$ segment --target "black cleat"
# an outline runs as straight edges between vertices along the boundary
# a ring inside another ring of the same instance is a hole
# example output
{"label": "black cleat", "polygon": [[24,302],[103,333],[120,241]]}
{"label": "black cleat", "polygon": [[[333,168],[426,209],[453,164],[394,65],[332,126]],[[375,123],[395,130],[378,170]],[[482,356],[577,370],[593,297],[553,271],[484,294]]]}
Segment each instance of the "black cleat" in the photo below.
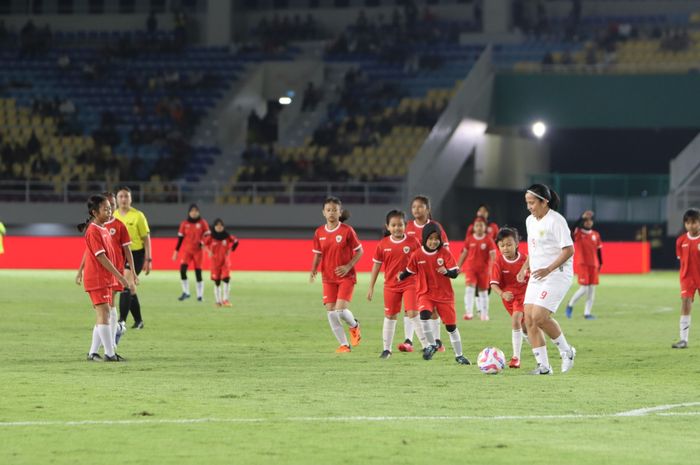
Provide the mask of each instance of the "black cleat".
{"label": "black cleat", "polygon": [[101,356],[97,353],[91,353],[87,355],[87,361],[96,362],[103,362],[103,360]]}
{"label": "black cleat", "polygon": [[467,365],[471,365],[471,363],[465,356],[461,355],[456,357],[455,358],[455,359],[458,364]]}
{"label": "black cleat", "polygon": [[203,298],[201,297],[197,297],[197,301],[199,302],[203,302]]}
{"label": "black cleat", "polygon": [[144,322],[142,321],[138,321],[140,322],[135,322],[132,327],[132,329],[143,329],[144,327]]}
{"label": "black cleat", "polygon": [[115,355],[111,357],[106,355],[105,356],[105,362],[125,362],[126,360],[118,354],[115,353]]}
{"label": "black cleat", "polygon": [[681,340],[677,342],[673,344],[672,343],[672,348],[677,349],[684,349],[688,348],[688,346],[687,341],[683,340]]}
{"label": "black cleat", "polygon": [[428,345],[423,351],[423,359],[427,361],[427,360],[431,360],[437,349],[436,345]]}
{"label": "black cleat", "polygon": [[385,350],[380,354],[380,358],[383,359],[388,359],[392,354],[392,352],[388,350]]}
{"label": "black cleat", "polygon": [[179,298],[178,296],[178,300],[180,301],[183,301],[190,298],[190,294],[184,293],[183,292]]}

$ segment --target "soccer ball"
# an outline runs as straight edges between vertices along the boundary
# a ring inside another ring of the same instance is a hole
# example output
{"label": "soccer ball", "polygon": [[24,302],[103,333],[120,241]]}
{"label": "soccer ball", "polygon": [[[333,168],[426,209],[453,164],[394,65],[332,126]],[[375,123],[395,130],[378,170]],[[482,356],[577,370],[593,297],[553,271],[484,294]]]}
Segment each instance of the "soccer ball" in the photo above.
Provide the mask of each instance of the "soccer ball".
{"label": "soccer ball", "polygon": [[478,354],[477,362],[479,369],[486,374],[495,374],[499,373],[504,369],[506,362],[504,354],[501,350],[495,347],[486,347]]}

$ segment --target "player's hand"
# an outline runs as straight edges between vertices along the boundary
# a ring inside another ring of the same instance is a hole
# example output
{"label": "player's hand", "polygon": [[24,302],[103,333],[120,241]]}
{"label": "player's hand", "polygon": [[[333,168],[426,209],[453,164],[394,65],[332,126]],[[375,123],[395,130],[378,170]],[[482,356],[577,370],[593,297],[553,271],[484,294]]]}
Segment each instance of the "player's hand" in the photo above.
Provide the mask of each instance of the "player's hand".
{"label": "player's hand", "polygon": [[368,289],[367,298],[368,301],[372,301],[374,290],[373,288]]}
{"label": "player's hand", "polygon": [[512,293],[513,292],[508,291],[504,291],[501,296],[503,299],[504,300],[508,302],[512,301],[514,297]]}
{"label": "player's hand", "polygon": [[145,275],[148,275],[152,269],[152,261],[147,259],[144,264],[143,269]]}
{"label": "player's hand", "polygon": [[127,282],[127,286],[124,286],[129,289],[130,293],[134,296],[136,292],[136,288],[133,282]]}
{"label": "player's hand", "polygon": [[172,256],[172,260],[175,261],[177,260],[178,251],[174,251]]}
{"label": "player's hand", "polygon": [[437,272],[443,275],[445,275],[446,274],[448,270],[443,266],[441,266],[437,268]]}
{"label": "player's hand", "polygon": [[131,274],[132,278],[132,281],[135,287],[136,286],[140,284],[140,282],[138,276],[134,275],[136,274]]}
{"label": "player's hand", "polygon": [[336,268],[335,271],[336,276],[340,277],[344,277],[349,273],[352,268],[351,266],[347,265],[341,265]]}
{"label": "player's hand", "polygon": [[550,274],[552,272],[547,268],[540,268],[542,269],[535,270],[531,275],[534,279],[539,280],[543,279],[544,278]]}
{"label": "player's hand", "polygon": [[81,285],[82,283],[83,278],[82,271],[76,275],[75,282],[77,285]]}
{"label": "player's hand", "polygon": [[520,270],[516,276],[516,280],[520,283],[524,283],[526,279],[527,270]]}
{"label": "player's hand", "polygon": [[317,271],[313,270],[315,271],[311,271],[309,281],[310,283],[314,283],[317,273]]}

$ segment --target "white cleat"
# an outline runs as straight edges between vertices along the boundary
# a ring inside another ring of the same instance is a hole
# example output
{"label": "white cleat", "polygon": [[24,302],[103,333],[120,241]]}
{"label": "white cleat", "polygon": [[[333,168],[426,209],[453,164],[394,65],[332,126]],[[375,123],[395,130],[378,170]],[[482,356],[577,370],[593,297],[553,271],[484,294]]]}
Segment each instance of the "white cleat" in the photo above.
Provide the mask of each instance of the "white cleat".
{"label": "white cleat", "polygon": [[574,360],[576,355],[576,350],[572,345],[570,349],[567,353],[561,354],[562,361],[561,372],[564,373],[568,372],[572,368],[574,364]]}
{"label": "white cleat", "polygon": [[531,375],[552,375],[553,373],[552,369],[549,367],[539,364],[538,364],[537,368],[536,368],[528,373]]}

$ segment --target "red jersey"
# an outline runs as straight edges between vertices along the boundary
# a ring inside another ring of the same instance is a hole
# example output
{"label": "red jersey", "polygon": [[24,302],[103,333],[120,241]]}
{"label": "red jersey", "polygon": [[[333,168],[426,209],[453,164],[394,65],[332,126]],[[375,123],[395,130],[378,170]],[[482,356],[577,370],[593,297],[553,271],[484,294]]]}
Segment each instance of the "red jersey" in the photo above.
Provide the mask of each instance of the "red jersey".
{"label": "red jersey", "polygon": [[602,243],[599,232],[592,230],[587,230],[580,228],[576,228],[574,231],[574,243],[576,260],[579,265],[592,266],[597,268],[601,265],[598,257],[598,249],[602,249]]}
{"label": "red jersey", "polygon": [[440,247],[437,251],[431,252],[426,251],[423,247],[419,247],[412,255],[407,265],[406,270],[416,275],[417,283],[417,288],[416,295],[419,300],[422,296],[426,296],[431,300],[438,302],[447,302],[454,303],[454,293],[450,278],[436,271],[439,267],[443,266],[449,270],[458,269],[456,262],[449,249],[445,247]]}
{"label": "red jersey", "polygon": [[116,259],[113,245],[113,241],[107,228],[90,223],[85,232],[85,236],[87,251],[83,275],[83,279],[84,287],[86,291],[116,287],[118,284],[116,277],[105,268],[97,259],[98,255],[105,254],[108,260],[114,264]]}
{"label": "red jersey", "polygon": [[344,277],[338,277],[335,273],[335,269],[339,266],[345,265],[350,262],[355,252],[363,248],[356,233],[352,227],[343,223],[339,223],[337,227],[332,230],[327,230],[327,225],[323,225],[317,228],[314,235],[313,244],[313,252],[322,256],[321,269],[323,282],[332,283],[338,283],[348,279],[356,283],[356,272],[354,268]]}
{"label": "red jersey", "polygon": [[184,251],[195,252],[199,250],[203,244],[205,236],[209,235],[210,231],[208,223],[201,218],[195,222],[187,220],[181,222],[178,233],[178,237],[183,237]]}
{"label": "red jersey", "polygon": [[117,270],[123,273],[125,269],[125,262],[126,258],[122,247],[131,245],[131,240],[126,227],[122,222],[114,218],[113,219],[105,223],[104,226],[108,230],[113,242],[113,246],[116,260],[113,264]]}
{"label": "red jersey", "polygon": [[[420,245],[422,242],[422,231],[425,225],[418,225],[415,220],[407,222],[406,231],[406,235],[415,238]],[[431,222],[435,223],[440,227],[441,233],[441,237],[443,245],[448,246],[449,244],[449,240],[447,237],[444,229],[440,223],[434,220],[428,220],[427,224]]]}
{"label": "red jersey", "polygon": [[[495,242],[497,236],[500,229],[498,225],[494,222],[492,222],[487,224],[486,231],[486,235],[490,236]],[[469,225],[466,235],[472,235],[473,233],[473,223]]]}
{"label": "red jersey", "polygon": [[692,238],[688,232],[678,237],[676,244],[676,253],[677,257],[680,261],[680,279],[693,278],[696,282],[700,282],[700,235]]}
{"label": "red jersey", "polygon": [[211,264],[212,268],[220,267],[227,262],[229,252],[238,241],[237,237],[233,235],[229,235],[222,239],[218,239],[209,234],[204,241],[207,246],[212,253]]}
{"label": "red jersey", "polygon": [[510,261],[501,254],[498,254],[493,266],[491,274],[490,284],[496,284],[504,291],[509,291],[515,295],[524,295],[527,288],[527,278],[524,283],[517,282],[517,276],[527,259],[527,255],[519,251],[516,260]]}
{"label": "red jersey", "polygon": [[405,235],[403,239],[396,242],[392,236],[384,237],[377,245],[373,259],[374,263],[383,264],[385,272],[384,286],[389,289],[398,290],[402,290],[411,287],[415,285],[415,279],[411,276],[400,282],[396,279],[398,274],[405,270],[412,253],[417,249],[420,248],[420,244],[412,237]]}
{"label": "red jersey", "polygon": [[464,247],[468,252],[465,262],[465,268],[477,271],[489,271],[488,267],[490,259],[490,252],[498,250],[491,236],[485,235],[479,239],[473,235],[467,234],[464,243]]}

